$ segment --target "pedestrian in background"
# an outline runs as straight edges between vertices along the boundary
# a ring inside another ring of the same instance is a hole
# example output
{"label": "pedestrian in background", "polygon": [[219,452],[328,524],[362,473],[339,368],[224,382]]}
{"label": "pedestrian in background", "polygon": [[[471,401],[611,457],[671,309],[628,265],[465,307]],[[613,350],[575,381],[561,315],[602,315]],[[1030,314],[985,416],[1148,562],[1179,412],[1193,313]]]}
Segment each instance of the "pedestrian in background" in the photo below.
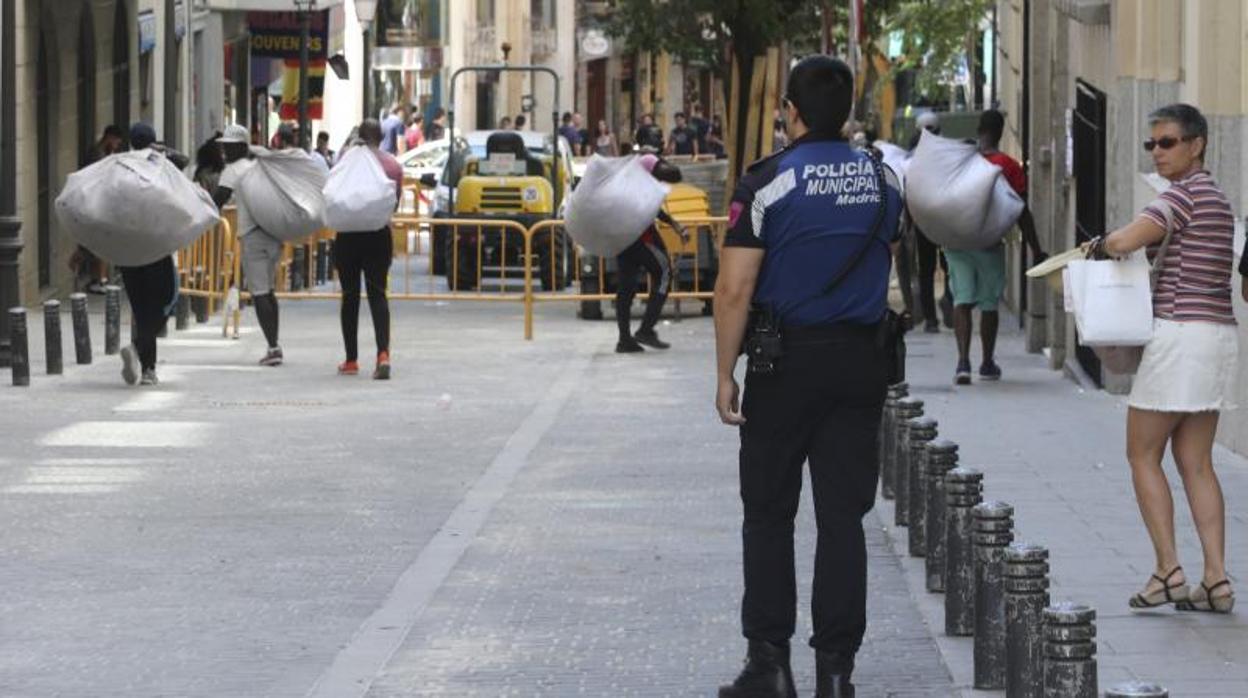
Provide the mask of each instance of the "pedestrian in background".
{"label": "pedestrian in background", "polygon": [[406,142],[406,126],[404,118],[404,108],[396,103],[391,109],[390,113],[381,124],[383,138],[381,146],[384,151],[392,155],[399,154]]}
{"label": "pedestrian in background", "polygon": [[321,131],[317,134],[317,143],[315,151],[325,162],[327,167],[332,167],[335,160],[335,152],[329,147],[330,135],[327,131]]}
{"label": "pedestrian in background", "polygon": [[561,126],[559,130],[560,135],[566,139],[571,149],[572,155],[579,156],[582,154],[580,129],[574,124],[573,114],[570,112],[564,112],[561,119]]}
{"label": "pedestrian in background", "polygon": [[512,122],[510,116],[504,116],[500,118],[498,125],[498,130],[512,130]]}
{"label": "pedestrian in background", "polygon": [[415,149],[424,143],[424,137],[423,126],[424,119],[423,114],[417,112],[410,118],[406,133],[406,145],[408,150]]}
{"label": "pedestrian in background", "polygon": [[210,194],[216,191],[221,173],[224,171],[225,165],[224,155],[219,140],[224,133],[217,131],[196,150],[196,165],[193,180]]}
{"label": "pedestrian in background", "polygon": [[671,154],[695,157],[699,154],[697,133],[695,129],[687,124],[685,114],[679,112],[674,115],[675,125],[670,135],[667,145],[667,154]]}
{"label": "pedestrian in background", "polygon": [[[155,386],[159,382],[156,374],[157,352],[157,337],[163,330],[169,316],[173,314],[178,296],[178,275],[172,255],[140,267],[120,267],[132,313],[133,338],[131,343],[121,348],[122,378],[129,385]],[[154,129],[142,122],[131,125],[129,137],[131,146],[135,151],[149,148],[165,154],[181,170],[188,162],[184,155],[165,148],[158,143]]]}
{"label": "pedestrian in background", "polygon": [[689,108],[690,115],[689,124],[695,131],[697,135],[698,153],[710,153],[707,141],[711,126],[705,117],[701,104],[695,101]]}
{"label": "pedestrian in background", "polygon": [[[935,297],[935,275],[938,263],[945,273],[945,287],[940,306],[946,326],[953,328],[953,298],[949,283],[949,276],[947,263],[938,246],[928,238],[914,222],[907,210],[903,214],[903,243],[898,255],[897,273],[906,310],[916,319],[921,315],[924,320],[924,331],[928,333],[940,333],[941,320],[937,315],[937,303]],[[937,135],[941,134],[939,116],[936,112],[928,111],[919,115],[916,120],[916,130],[907,147],[913,154],[924,131]],[[915,304],[914,293],[917,266],[918,305]]]}
{"label": "pedestrian in background", "polygon": [[515,130],[520,131],[524,131],[527,126],[527,118],[525,114],[520,114],[516,116],[514,121],[515,125]]}
{"label": "pedestrian in background", "polygon": [[[1153,290],[1154,334],[1145,350],[1128,399],[1127,453],[1137,500],[1155,552],[1155,570],[1141,591],[1129,600],[1132,608],[1148,608],[1174,602],[1179,609],[1230,613],[1235,601],[1225,562],[1225,504],[1211,455],[1221,411],[1236,407],[1234,376],[1238,359],[1238,339],[1232,301],[1234,215],[1225,194],[1204,166],[1208,141],[1208,123],[1198,109],[1186,104],[1173,104],[1154,111],[1148,119],[1152,134],[1143,147],[1151,153],[1157,173],[1172,184],[1130,224],[1092,242],[1091,249],[1096,256],[1124,257],[1144,247],[1152,260],[1163,254]],[[1189,592],[1188,580],[1179,563],[1175,538],[1173,501],[1162,461],[1168,445],[1174,456],[1201,543],[1204,564],[1199,586]]]}
{"label": "pedestrian in background", "polygon": [[[108,265],[84,246],[78,245],[69,262],[70,269],[75,272],[76,278],[87,293],[103,295],[108,281]],[[90,165],[106,157],[125,150],[125,135],[120,126],[108,125],[104,129],[100,138],[90,150],[85,165]]]}
{"label": "pedestrian in background", "polygon": [[[250,152],[246,128],[236,123],[226,127],[220,140],[226,164],[212,198],[219,208],[233,200],[236,208],[237,233],[241,243],[241,265],[245,287],[250,292],[258,321],[267,343],[266,354],[258,361],[261,366],[275,367],[283,363],[284,357],[279,341],[279,307],[275,292],[277,269],[281,260],[282,242],[259,226],[255,221],[243,199],[234,195],[244,186],[245,179],[256,163]],[[289,124],[282,124],[275,136],[281,148],[296,148],[296,136]]]}
{"label": "pedestrian in background", "polygon": [[[358,331],[361,285],[361,276],[367,290],[368,302],[374,328],[377,356],[373,379],[388,380],[391,376],[389,348],[390,340],[390,315],[387,296],[389,272],[393,257],[393,241],[390,226],[378,230],[364,231],[337,231],[333,256],[342,290],[340,320],[346,358],[338,368],[339,375],[358,375]],[[381,164],[386,175],[394,184],[396,194],[395,207],[402,201],[403,168],[393,156],[381,149],[383,135],[381,126],[375,119],[366,119],[360,125],[358,131],[361,144],[353,147],[367,147]]]}
{"label": "pedestrian in background", "polygon": [[[794,561],[794,528],[805,464],[808,460],[818,530],[811,606],[814,633],[809,641],[816,654],[816,695],[820,698],[853,697],[851,676],[866,627],[867,559],[862,519],[874,504],[879,469],[877,435],[892,358],[887,306],[892,244],[896,242],[902,201],[897,180],[866,152],[851,148],[841,133],[852,106],[854,77],[846,63],[820,54],[804,59],[790,71],[783,103],[792,146],[750,166],[733,194],[714,298],[718,373],[715,405],[722,422],[739,428],[744,584],[741,617],[749,648],[745,666],[734,682],[719,689],[720,698],[789,698],[796,695],[790,664],[790,639],[795,632],[797,591]],[[743,404],[734,372],[742,348],[750,355]],[[862,184],[854,197],[843,197],[844,183]]]}
{"label": "pedestrian in background", "polygon": [[652,152],[657,153],[663,152],[664,146],[664,140],[662,130],[654,123],[653,116],[647,113],[640,116],[640,123],[634,136],[634,148],[641,150],[648,149]]}
{"label": "pedestrian in background", "polygon": [[432,141],[436,141],[446,137],[446,122],[447,118],[446,109],[439,107],[434,111],[434,116],[431,122],[427,136],[427,140]]}
{"label": "pedestrian in background", "polygon": [[[635,242],[617,256],[618,278],[616,301],[615,301],[619,334],[616,353],[639,353],[644,351],[643,345],[656,349],[669,349],[670,345],[659,338],[656,329],[664,305],[671,288],[671,260],[661,236],[653,221]],[[681,181],[681,171],[655,155],[647,153],[640,158],[641,165],[659,181],[674,183]],[[649,295],[641,324],[635,334],[631,329],[631,307],[638,289],[639,274],[644,269],[650,280]],[[677,231],[682,240],[688,241],[688,232],[666,212],[660,209],[657,218]]]}
{"label": "pedestrian in background", "polygon": [[[995,381],[1001,378],[1001,369],[995,362],[995,348],[999,327],[999,302],[1006,285],[1006,262],[1004,241],[986,250],[944,250],[948,265],[949,285],[953,295],[955,332],[958,354],[955,381],[957,385],[970,385],[972,376],[969,354],[973,328],[973,310],[979,308],[981,323],[980,332],[982,359],[978,374],[981,381]],[[987,110],[981,114],[977,130],[980,153],[988,160],[999,167],[1011,188],[1026,202],[1026,176],[1020,163],[998,149],[1004,132],[1004,116],[997,110]],[[1036,263],[1047,257],[1041,249],[1030,210],[1025,205],[1017,223]]]}
{"label": "pedestrian in background", "polygon": [[619,153],[619,146],[615,135],[610,128],[605,119],[599,119],[594,138],[594,153],[606,157],[616,157]]}

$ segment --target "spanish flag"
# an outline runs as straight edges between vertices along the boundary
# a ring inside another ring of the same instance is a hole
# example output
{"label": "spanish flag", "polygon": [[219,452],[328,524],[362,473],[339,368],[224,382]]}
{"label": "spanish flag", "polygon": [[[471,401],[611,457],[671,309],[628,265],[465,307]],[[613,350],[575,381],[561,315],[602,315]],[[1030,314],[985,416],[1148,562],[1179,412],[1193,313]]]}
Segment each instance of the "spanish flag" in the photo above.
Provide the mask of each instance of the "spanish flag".
{"label": "spanish flag", "polygon": [[[282,99],[279,114],[282,121],[298,120],[299,83],[299,59],[287,59],[284,61]],[[310,120],[322,119],[326,62],[323,58],[309,61],[308,75],[309,95],[308,113]]]}

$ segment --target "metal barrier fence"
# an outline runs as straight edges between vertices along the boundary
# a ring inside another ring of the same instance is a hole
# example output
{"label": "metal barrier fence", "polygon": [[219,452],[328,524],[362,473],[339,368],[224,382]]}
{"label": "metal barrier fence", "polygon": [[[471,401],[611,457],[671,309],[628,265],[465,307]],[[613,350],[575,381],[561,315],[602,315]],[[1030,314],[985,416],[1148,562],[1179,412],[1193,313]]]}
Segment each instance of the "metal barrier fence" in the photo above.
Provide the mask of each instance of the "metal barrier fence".
{"label": "metal barrier fence", "polygon": [[[393,217],[391,227],[400,278],[391,277],[388,298],[399,301],[520,303],[524,309],[524,339],[532,339],[534,307],[538,303],[564,302],[581,304],[584,317],[600,317],[600,303],[615,298],[615,259],[581,256],[559,220],[540,221],[527,228],[517,221],[494,219],[434,219],[402,213]],[[237,336],[240,299],[249,295],[237,291],[245,283],[240,270],[241,241],[234,231],[234,210],[227,209],[223,222],[179,254],[183,294],[206,300],[209,315],[222,304]],[[691,234],[687,243],[665,227],[659,229],[669,252],[672,271],[670,299],[702,301],[709,307],[728,218],[724,217],[678,218]],[[302,242],[285,244],[277,280],[279,299],[338,299],[341,295],[332,261],[334,232],[322,231]],[[412,263],[414,257],[424,256],[424,238],[428,236],[428,266],[420,274]]]}

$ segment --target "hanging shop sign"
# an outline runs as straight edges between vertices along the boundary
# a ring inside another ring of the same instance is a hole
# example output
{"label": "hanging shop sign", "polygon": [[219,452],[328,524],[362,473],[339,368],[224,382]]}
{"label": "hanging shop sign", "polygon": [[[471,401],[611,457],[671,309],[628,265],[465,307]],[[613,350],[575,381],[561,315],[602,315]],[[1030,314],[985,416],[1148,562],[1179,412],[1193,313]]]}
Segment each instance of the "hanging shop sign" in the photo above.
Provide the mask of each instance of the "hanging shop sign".
{"label": "hanging shop sign", "polygon": [[[293,121],[298,119],[299,90],[299,59],[285,59],[283,63],[282,83],[282,99],[279,110],[280,118],[285,121]],[[309,120],[317,120],[323,118],[323,101],[326,67],[326,62],[323,58],[309,62],[308,75],[309,96],[308,105]]]}
{"label": "hanging shop sign", "polygon": [[139,53],[144,54],[154,49],[157,41],[157,32],[156,19],[154,11],[149,10],[139,13],[138,18],[138,35]]}
{"label": "hanging shop sign", "polygon": [[[252,56],[287,59],[296,59],[300,57],[302,23],[298,12],[249,12],[248,17]],[[311,12],[311,30],[309,48],[309,56],[314,59],[323,59],[327,57],[329,26],[329,10]]]}

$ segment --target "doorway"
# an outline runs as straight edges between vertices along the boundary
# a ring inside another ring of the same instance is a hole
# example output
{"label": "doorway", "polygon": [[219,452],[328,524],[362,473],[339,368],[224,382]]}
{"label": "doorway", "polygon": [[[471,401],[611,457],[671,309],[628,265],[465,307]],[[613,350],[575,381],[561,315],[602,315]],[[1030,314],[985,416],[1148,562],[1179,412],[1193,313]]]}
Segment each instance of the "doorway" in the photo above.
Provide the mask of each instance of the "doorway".
{"label": "doorway", "polygon": [[[585,127],[589,129],[592,139],[597,137],[598,121],[603,120],[608,120],[606,99],[607,95],[607,59],[603,58],[587,62],[587,98],[586,102],[587,120]],[[618,125],[611,125],[613,133],[618,131]]]}
{"label": "doorway", "polygon": [[130,122],[130,53],[128,9],[125,0],[117,0],[115,11],[113,35],[113,124],[123,129],[127,129]]}
{"label": "doorway", "polygon": [[77,87],[78,142],[77,147],[79,168],[86,165],[91,161],[95,137],[96,85],[96,62],[94,29],[90,5],[84,5],[80,16],[78,42]]}
{"label": "doorway", "polygon": [[52,175],[52,155],[50,126],[51,118],[49,79],[50,73],[48,44],[45,32],[40,32],[37,51],[36,84],[37,196],[38,223],[37,232],[37,272],[39,288],[47,288],[51,282],[51,220],[53,213],[51,205]]}
{"label": "doorway", "polygon": [[[1105,233],[1106,219],[1106,139],[1107,99],[1106,94],[1083,80],[1076,80],[1076,106],[1072,116],[1073,160],[1075,179],[1076,244],[1080,244]],[[1083,369],[1098,385],[1102,385],[1101,364],[1092,350],[1079,344],[1076,336],[1076,358]]]}

